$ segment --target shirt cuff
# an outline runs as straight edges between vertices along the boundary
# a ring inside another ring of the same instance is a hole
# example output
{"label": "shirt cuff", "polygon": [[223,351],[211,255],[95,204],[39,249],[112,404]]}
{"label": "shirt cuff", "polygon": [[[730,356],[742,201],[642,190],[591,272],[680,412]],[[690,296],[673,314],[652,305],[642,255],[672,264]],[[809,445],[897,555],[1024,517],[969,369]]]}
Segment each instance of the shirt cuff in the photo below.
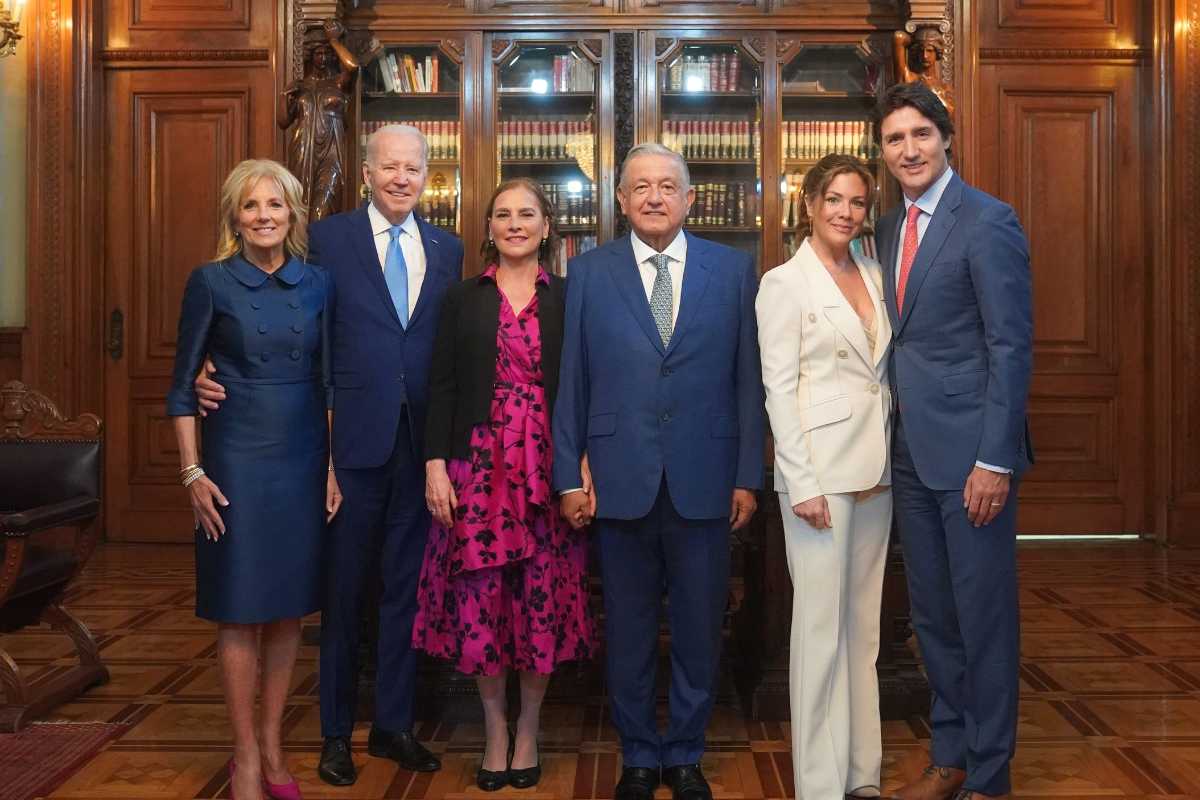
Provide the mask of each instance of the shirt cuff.
{"label": "shirt cuff", "polygon": [[564,496],[575,493],[582,492],[585,490],[581,487],[559,491],[559,495]]}
{"label": "shirt cuff", "polygon": [[997,466],[980,461],[976,461],[974,466],[976,466],[989,471],[1004,474],[1013,474],[1013,469]]}

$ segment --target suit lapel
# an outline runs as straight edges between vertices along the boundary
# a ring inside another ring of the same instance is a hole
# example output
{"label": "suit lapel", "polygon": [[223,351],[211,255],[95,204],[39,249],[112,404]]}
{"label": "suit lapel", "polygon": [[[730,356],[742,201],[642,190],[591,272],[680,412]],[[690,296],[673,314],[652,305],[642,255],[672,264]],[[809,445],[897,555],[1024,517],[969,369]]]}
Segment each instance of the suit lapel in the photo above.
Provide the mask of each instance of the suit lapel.
{"label": "suit lapel", "polygon": [[805,240],[802,249],[803,266],[807,272],[809,283],[822,307],[825,316],[850,344],[864,363],[874,366],[875,361],[873,355],[870,351],[861,320],[848,302],[834,279],[813,251],[809,242]]}
{"label": "suit lapel", "polygon": [[687,244],[687,254],[683,274],[680,305],[667,353],[671,351],[681,339],[685,331],[689,329],[696,316],[698,307],[711,278],[711,268],[707,258],[708,245],[702,240],[685,233]]}
{"label": "suit lapel", "polygon": [[365,206],[352,213],[350,221],[351,230],[349,238],[358,257],[359,265],[369,282],[375,287],[389,314],[398,327],[402,327],[384,277],[375,246],[370,219]]}
{"label": "suit lapel", "polygon": [[430,297],[434,290],[433,284],[442,280],[442,248],[439,238],[440,231],[417,216],[416,220],[421,238],[422,246],[425,254],[426,266],[425,275],[418,293],[417,301],[409,321],[409,328],[413,327],[419,317],[431,303]]}
{"label": "suit lapel", "polygon": [[617,239],[614,244],[618,254],[611,271],[612,278],[631,313],[644,332],[658,350],[665,355],[665,350],[651,313],[638,265],[635,260],[632,245],[628,235]]}
{"label": "suit lapel", "polygon": [[897,328],[899,324],[899,316],[896,304],[896,281],[895,270],[900,227],[903,217],[898,209],[883,217],[880,222],[880,229],[886,237],[883,248],[879,248],[882,257],[883,291],[885,309],[893,329]]}
{"label": "suit lapel", "polygon": [[946,188],[922,239],[909,274],[905,290],[905,306],[901,311],[899,323],[896,329],[901,331],[911,314],[922,285],[934,260],[940,252],[956,222],[957,210],[961,202],[962,190],[962,181],[955,175]]}

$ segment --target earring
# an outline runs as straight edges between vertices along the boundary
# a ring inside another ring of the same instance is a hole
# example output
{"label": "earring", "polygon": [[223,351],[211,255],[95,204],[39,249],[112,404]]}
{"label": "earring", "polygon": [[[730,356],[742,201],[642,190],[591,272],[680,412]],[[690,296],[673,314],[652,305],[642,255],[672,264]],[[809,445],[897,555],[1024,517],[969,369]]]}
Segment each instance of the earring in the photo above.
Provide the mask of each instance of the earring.
{"label": "earring", "polygon": [[493,238],[489,238],[488,242],[488,246],[491,247],[495,247],[495,243]]}

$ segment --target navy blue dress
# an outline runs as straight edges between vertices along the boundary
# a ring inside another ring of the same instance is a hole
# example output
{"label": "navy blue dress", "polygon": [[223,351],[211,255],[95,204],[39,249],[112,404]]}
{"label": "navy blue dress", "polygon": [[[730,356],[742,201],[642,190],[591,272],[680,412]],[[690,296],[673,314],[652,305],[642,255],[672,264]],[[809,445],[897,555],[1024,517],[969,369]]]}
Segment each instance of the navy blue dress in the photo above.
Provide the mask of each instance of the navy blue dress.
{"label": "navy blue dress", "polygon": [[215,543],[196,531],[197,616],[218,622],[252,624],[302,616],[319,609],[328,453],[324,369],[332,283],[327,271],[292,258],[271,276],[238,256],[196,268],[187,281],[180,319],[173,382],[167,401],[168,416],[192,416],[199,410],[193,382],[207,354],[216,365],[215,380],[225,386],[227,399],[201,422],[201,454],[204,470],[231,503],[220,510],[227,532]]}

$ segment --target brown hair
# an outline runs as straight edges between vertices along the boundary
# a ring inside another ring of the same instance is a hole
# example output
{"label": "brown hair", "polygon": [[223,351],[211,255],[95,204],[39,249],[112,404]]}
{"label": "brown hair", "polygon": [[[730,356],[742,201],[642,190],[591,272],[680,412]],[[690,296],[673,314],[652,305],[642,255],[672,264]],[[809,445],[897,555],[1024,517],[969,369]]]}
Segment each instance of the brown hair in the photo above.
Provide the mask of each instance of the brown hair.
{"label": "brown hair", "polygon": [[796,232],[801,237],[808,237],[812,231],[812,220],[807,208],[807,203],[825,194],[834,179],[843,174],[854,174],[862,179],[867,190],[868,206],[875,192],[875,183],[874,176],[860,159],[847,154],[833,153],[825,156],[812,167],[804,176],[802,188],[802,200]]}
{"label": "brown hair", "polygon": [[303,201],[303,188],[297,178],[281,164],[269,159],[248,159],[241,162],[232,169],[223,185],[220,198],[218,244],[215,260],[223,260],[241,251],[241,242],[236,230],[236,219],[238,208],[260,179],[271,179],[278,186],[289,209],[289,230],[285,240],[285,249],[289,255],[302,259],[307,257],[307,210]]}
{"label": "brown hair", "polygon": [[[548,235],[539,246],[538,259],[543,269],[552,274],[560,274],[559,265],[559,243],[560,239],[557,229],[557,213],[539,182],[529,178],[519,177],[506,180],[496,187],[487,204],[485,215],[485,227],[489,229],[495,202],[499,195],[509,190],[517,188],[525,188],[534,195],[543,214],[549,220]],[[499,251],[490,236],[483,243],[480,251],[485,265],[499,262]]]}
{"label": "brown hair", "polygon": [[947,143],[947,154],[950,155],[950,142],[955,132],[953,121],[946,107],[930,87],[921,81],[914,81],[909,83],[897,84],[890,87],[878,98],[873,114],[873,135],[876,142],[881,142],[883,121],[891,114],[905,107],[911,107],[935,124],[943,138]]}

